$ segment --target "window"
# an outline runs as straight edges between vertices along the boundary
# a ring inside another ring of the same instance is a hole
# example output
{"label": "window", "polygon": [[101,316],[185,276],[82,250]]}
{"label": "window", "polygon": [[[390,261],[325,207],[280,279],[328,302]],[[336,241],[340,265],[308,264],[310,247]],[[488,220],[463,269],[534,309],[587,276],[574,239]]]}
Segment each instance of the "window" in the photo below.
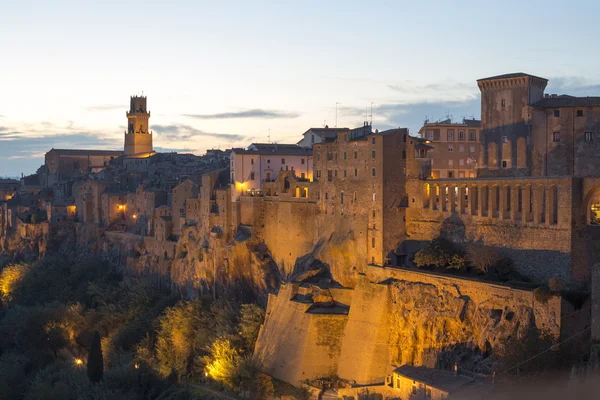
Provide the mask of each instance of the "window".
{"label": "window", "polygon": [[347,177],[347,172],[345,168],[344,171],[344,178]]}
{"label": "window", "polygon": [[450,167],[453,166],[453,161],[451,158],[449,161],[448,159],[448,164]]}
{"label": "window", "polygon": [[354,176],[357,177],[358,175],[358,171],[356,167],[354,170]]}
{"label": "window", "polygon": [[304,165],[305,163],[305,159],[301,159],[301,164]]}
{"label": "window", "polygon": [[473,146],[470,146],[470,152],[473,153],[475,152],[475,146],[471,145]]}
{"label": "window", "polygon": [[374,219],[376,215],[376,211],[374,210],[372,210],[372,216]]}
{"label": "window", "polygon": [[454,130],[448,130],[447,133],[447,141],[454,141]]}
{"label": "window", "polygon": [[590,131],[586,132],[585,133],[585,141],[589,143],[592,142],[592,132],[588,132]]}
{"label": "window", "polygon": [[453,144],[449,144],[448,147],[448,152],[453,152],[454,149]]}
{"label": "window", "polygon": [[311,143],[314,144],[314,134],[312,134],[311,137]]}
{"label": "window", "polygon": [[447,175],[448,175],[447,177],[449,178],[453,178],[454,176],[453,171],[448,171]]}
{"label": "window", "polygon": [[375,202],[376,200],[376,195],[374,192],[372,196],[372,201]]}
{"label": "window", "polygon": [[357,156],[357,151],[354,151],[354,159],[355,159],[359,158]]}
{"label": "window", "polygon": [[336,178],[338,174],[336,173],[338,172],[337,169],[334,171],[334,175]]}
{"label": "window", "polygon": [[251,165],[254,165],[254,159],[251,159]]}
{"label": "window", "polygon": [[332,170],[328,170],[328,181],[332,181],[333,173],[332,175]]}
{"label": "window", "polygon": [[476,141],[476,131],[474,130],[469,130],[469,141]]}
{"label": "window", "polygon": [[346,160],[347,158],[347,154],[345,151],[343,154],[343,159]]}
{"label": "window", "polygon": [[464,159],[460,159],[459,161],[459,165],[462,166],[464,166]]}
{"label": "window", "polygon": [[560,142],[560,132],[554,132],[553,135],[553,142]]}
{"label": "window", "polygon": [[459,145],[459,152],[464,152],[464,145],[460,144],[462,145]]}
{"label": "window", "polygon": [[255,173],[253,172],[251,172],[250,176],[250,180],[255,180]]}
{"label": "window", "polygon": [[231,182],[234,182],[235,181],[234,177],[234,173],[232,173],[231,176]]}
{"label": "window", "polygon": [[406,152],[404,149],[402,152],[402,159],[406,159]]}
{"label": "window", "polygon": [[502,163],[502,168],[507,168],[507,164],[508,164],[506,160],[503,160]]}
{"label": "window", "polygon": [[372,238],[372,248],[375,248],[375,238]]}
{"label": "window", "polygon": [[270,159],[267,159],[267,164],[270,164]]}
{"label": "window", "polygon": [[426,387],[425,394],[425,398],[427,399],[431,399],[431,387]]}
{"label": "window", "polygon": [[282,165],[283,164],[285,164],[285,160],[283,157],[281,160]]}
{"label": "window", "polygon": [[507,136],[502,136],[501,139],[501,143],[504,144],[508,143],[508,139]]}
{"label": "window", "polygon": [[463,130],[459,130],[458,133],[458,140],[461,141],[465,141],[465,131]]}
{"label": "window", "polygon": [[316,173],[317,177],[320,178],[321,176],[321,170],[317,170]]}
{"label": "window", "polygon": [[317,161],[320,161],[320,154],[317,154]]}
{"label": "window", "polygon": [[503,98],[501,101],[501,108],[504,109],[505,107],[505,101]]}
{"label": "window", "polygon": [[372,152],[372,158],[375,159],[376,157],[376,152],[374,149]]}
{"label": "window", "polygon": [[305,179],[305,173],[301,173],[301,179]]}
{"label": "window", "polygon": [[583,110],[577,110],[576,115],[578,117],[583,117]]}
{"label": "window", "polygon": [[371,144],[375,144],[376,143],[375,138],[372,138],[371,142],[373,143]]}
{"label": "window", "polygon": [[355,190],[353,193],[353,200],[356,201],[357,199],[357,194]]}
{"label": "window", "polygon": [[376,175],[376,168],[372,168],[372,176],[375,177]]}
{"label": "window", "polygon": [[431,140],[433,140],[433,130],[427,130],[426,133],[426,139]]}
{"label": "window", "polygon": [[344,204],[344,192],[341,192],[340,195],[340,204]]}
{"label": "window", "polygon": [[325,192],[325,198],[327,201],[328,197],[328,192]]}
{"label": "window", "polygon": [[554,117],[560,117],[560,110],[554,110]]}

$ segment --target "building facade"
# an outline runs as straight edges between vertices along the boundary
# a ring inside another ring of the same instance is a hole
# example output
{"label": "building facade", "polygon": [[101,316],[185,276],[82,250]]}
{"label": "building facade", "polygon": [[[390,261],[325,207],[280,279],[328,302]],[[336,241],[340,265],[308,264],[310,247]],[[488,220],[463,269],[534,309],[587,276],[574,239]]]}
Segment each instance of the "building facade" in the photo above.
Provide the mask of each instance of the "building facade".
{"label": "building facade", "polygon": [[434,179],[443,178],[472,178],[476,177],[477,171],[477,167],[481,152],[481,121],[473,119],[469,120],[465,119],[460,123],[455,123],[450,120],[446,120],[437,122],[426,122],[419,132],[420,136],[428,141],[428,144],[434,148],[430,152],[432,159],[432,173],[431,177]]}
{"label": "building facade", "polygon": [[128,121],[128,128],[124,135],[124,152],[125,156],[139,155],[140,156],[153,154],[152,133],[149,129],[149,123],[150,113],[147,109],[147,97],[132,96],[130,99],[130,109],[126,114]]}

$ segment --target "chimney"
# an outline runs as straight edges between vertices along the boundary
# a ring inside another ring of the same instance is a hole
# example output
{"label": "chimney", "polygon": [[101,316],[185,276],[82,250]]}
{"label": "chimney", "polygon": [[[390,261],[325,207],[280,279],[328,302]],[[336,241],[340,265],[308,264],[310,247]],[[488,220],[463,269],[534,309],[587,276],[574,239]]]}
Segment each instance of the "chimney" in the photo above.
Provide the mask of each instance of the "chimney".
{"label": "chimney", "polygon": [[458,376],[458,365],[456,362],[454,365],[454,376]]}

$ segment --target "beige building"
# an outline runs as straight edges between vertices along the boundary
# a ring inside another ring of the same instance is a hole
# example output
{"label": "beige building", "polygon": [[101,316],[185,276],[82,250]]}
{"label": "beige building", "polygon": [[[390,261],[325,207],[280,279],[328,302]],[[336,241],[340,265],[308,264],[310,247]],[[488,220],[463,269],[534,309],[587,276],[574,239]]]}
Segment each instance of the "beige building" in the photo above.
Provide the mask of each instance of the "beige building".
{"label": "beige building", "polygon": [[342,132],[347,132],[350,130],[347,128],[329,128],[327,125],[323,128],[310,128],[303,134],[303,138],[296,144],[301,147],[311,148],[314,144],[318,144],[330,140],[336,139],[338,134]]}
{"label": "beige building", "polygon": [[230,158],[231,188],[232,202],[236,201],[242,196],[260,194],[263,182],[273,182],[281,171],[294,171],[300,179],[312,181],[313,162],[312,149],[301,147],[295,144],[267,144],[253,143],[246,149],[233,149]]}
{"label": "beige building", "polygon": [[479,161],[482,149],[481,138],[481,121],[473,119],[464,119],[462,123],[454,123],[450,119],[432,123],[426,122],[419,132],[422,138],[426,139],[433,149],[430,153],[432,158],[432,178],[436,179],[441,178],[473,178],[477,175],[476,171]]}

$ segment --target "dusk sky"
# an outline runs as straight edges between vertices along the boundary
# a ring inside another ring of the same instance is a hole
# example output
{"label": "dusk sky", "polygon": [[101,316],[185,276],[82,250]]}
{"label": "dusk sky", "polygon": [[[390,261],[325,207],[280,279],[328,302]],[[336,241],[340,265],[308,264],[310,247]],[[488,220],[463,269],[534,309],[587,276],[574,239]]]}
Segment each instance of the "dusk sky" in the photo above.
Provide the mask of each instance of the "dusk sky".
{"label": "dusk sky", "polygon": [[339,101],[338,126],[360,127],[372,102],[374,128],[408,127],[415,135],[426,116],[435,121],[450,113],[455,120],[480,115],[479,94],[475,81],[479,78],[510,72],[524,72],[551,79],[547,93],[600,96],[600,48],[597,31],[600,2],[591,0],[568,3],[556,1],[446,2],[422,1],[302,1],[244,2],[162,1],[104,1],[91,5],[81,1],[4,1],[0,6],[0,177],[34,173],[50,148],[83,148],[122,149],[129,97],[136,94],[147,94],[156,151],[204,152],[208,148],[244,147],[253,142],[267,142],[270,129],[272,141],[296,143],[309,127],[335,126],[335,104]]}

